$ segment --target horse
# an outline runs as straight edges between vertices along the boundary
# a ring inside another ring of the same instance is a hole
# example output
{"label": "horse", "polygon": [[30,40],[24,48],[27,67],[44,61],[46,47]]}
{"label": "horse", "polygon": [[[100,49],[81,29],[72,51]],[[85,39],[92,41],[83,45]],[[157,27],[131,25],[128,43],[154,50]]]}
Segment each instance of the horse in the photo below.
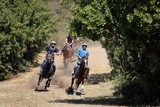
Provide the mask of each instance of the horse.
{"label": "horse", "polygon": [[66,44],[63,49],[63,53],[62,51],[63,55],[63,62],[65,67],[67,67],[67,66],[69,63],[69,61],[70,63],[73,55],[73,51],[70,45],[68,44]]}
{"label": "horse", "polygon": [[[67,89],[65,90],[68,92],[73,92],[73,95],[76,95],[77,91],[78,88],[80,84],[82,84],[81,87],[80,92],[83,93],[84,93],[84,86],[83,85],[85,80],[86,80],[88,73],[86,67],[87,65],[88,67],[88,61],[86,57],[82,57],[81,59],[81,63],[79,69],[76,71],[75,78],[72,78],[71,86]],[[73,89],[73,85],[74,83],[75,87]]]}
{"label": "horse", "polygon": [[39,86],[43,79],[47,79],[44,89],[47,90],[47,87],[51,86],[50,85],[50,83],[53,77],[55,70],[55,68],[53,68],[51,61],[53,57],[52,56],[51,54],[47,54],[46,59],[47,62],[46,63],[43,68],[43,71],[40,75],[39,73],[39,77],[38,82],[36,86],[35,91],[37,91]]}

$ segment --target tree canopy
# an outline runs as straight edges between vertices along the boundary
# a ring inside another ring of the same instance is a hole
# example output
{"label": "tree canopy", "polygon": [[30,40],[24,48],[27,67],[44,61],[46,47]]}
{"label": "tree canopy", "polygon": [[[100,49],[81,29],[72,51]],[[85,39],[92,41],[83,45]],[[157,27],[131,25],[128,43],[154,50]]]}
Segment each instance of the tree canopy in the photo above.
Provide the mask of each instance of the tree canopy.
{"label": "tree canopy", "polygon": [[63,2],[68,2],[72,3],[71,9],[73,16],[71,26],[71,30],[75,31],[78,35],[85,36],[93,40],[98,40],[102,42],[103,47],[105,47],[107,51],[108,57],[110,61],[110,65],[113,67],[112,73],[115,80],[117,84],[117,92],[124,97],[141,103],[153,104],[157,105],[160,100],[160,95],[156,93],[160,93],[160,56],[159,58],[160,52],[160,7],[160,1],[158,0],[97,0],[69,0]]}

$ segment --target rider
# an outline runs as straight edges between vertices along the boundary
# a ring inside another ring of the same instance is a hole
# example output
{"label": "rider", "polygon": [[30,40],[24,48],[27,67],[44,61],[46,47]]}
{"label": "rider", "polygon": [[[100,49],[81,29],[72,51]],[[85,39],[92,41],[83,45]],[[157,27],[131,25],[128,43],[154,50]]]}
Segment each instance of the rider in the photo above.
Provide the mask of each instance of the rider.
{"label": "rider", "polygon": [[[52,41],[50,45],[50,46],[47,47],[46,50],[45,54],[48,55],[46,54],[51,54],[52,56],[52,60],[51,61],[53,69],[53,76],[56,70],[56,66],[54,60],[54,55],[59,55],[59,50],[54,46],[56,46],[56,42],[54,41]],[[47,61],[46,59],[46,57],[40,66],[40,73],[42,76],[43,70],[43,68]]]}
{"label": "rider", "polygon": [[65,46],[63,47],[61,52],[65,51],[64,50],[66,45],[69,44],[73,50],[72,44],[73,46],[74,40],[74,39],[72,35],[71,34],[70,32],[69,34],[66,38]]}
{"label": "rider", "polygon": [[[76,65],[74,66],[74,70],[72,72],[72,78],[75,78],[75,75],[78,70],[80,67],[81,61],[79,60],[83,57],[87,57],[86,58],[87,61],[89,57],[89,52],[86,50],[87,46],[86,42],[85,44],[84,42],[82,45],[82,48],[77,51],[77,55],[78,59]],[[87,79],[90,77],[88,76],[89,74],[89,68],[90,67],[86,66],[87,72]]]}

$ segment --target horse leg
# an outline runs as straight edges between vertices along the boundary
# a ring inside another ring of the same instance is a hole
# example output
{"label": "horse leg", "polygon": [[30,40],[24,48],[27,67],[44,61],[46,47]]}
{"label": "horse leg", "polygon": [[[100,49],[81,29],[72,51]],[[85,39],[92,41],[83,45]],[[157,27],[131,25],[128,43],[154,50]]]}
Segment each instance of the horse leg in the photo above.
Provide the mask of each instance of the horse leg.
{"label": "horse leg", "polygon": [[50,76],[48,80],[48,84],[47,87],[49,87],[52,79],[53,78],[53,74],[52,76]]}
{"label": "horse leg", "polygon": [[39,89],[38,88],[43,79],[43,78],[40,74],[39,77],[38,82],[36,86],[35,91]]}
{"label": "horse leg", "polygon": [[48,86],[49,80],[50,79],[47,79],[44,89],[46,90]]}
{"label": "horse leg", "polygon": [[76,79],[75,87],[73,91],[73,95],[76,95],[77,91],[77,86],[78,88],[77,84],[78,86],[78,79]]}
{"label": "horse leg", "polygon": [[69,87],[73,87],[74,81],[75,78],[72,78],[71,82],[71,86]]}
{"label": "horse leg", "polygon": [[73,95],[76,95],[77,91],[78,88],[81,82],[79,78],[78,80],[77,78],[75,88],[73,91]]}
{"label": "horse leg", "polygon": [[64,58],[63,61],[65,67],[67,67],[66,60],[68,59]]}
{"label": "horse leg", "polygon": [[84,81],[82,81],[81,90],[80,88],[80,93],[84,93]]}
{"label": "horse leg", "polygon": [[45,88],[44,89],[46,90],[48,86],[49,88],[50,84],[50,83],[52,79],[52,76],[50,76],[46,82]]}
{"label": "horse leg", "polygon": [[72,73],[71,86],[69,87],[73,88],[74,81],[75,79],[75,73],[77,69],[77,67],[75,66],[72,72]]}

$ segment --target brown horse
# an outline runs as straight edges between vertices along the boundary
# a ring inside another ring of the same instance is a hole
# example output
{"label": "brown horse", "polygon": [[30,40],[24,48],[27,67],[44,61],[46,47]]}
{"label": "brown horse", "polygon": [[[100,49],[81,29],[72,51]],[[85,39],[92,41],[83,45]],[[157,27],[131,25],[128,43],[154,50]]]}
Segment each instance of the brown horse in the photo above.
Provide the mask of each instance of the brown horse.
{"label": "brown horse", "polygon": [[70,45],[68,44],[66,44],[64,48],[62,54],[63,52],[63,59],[65,67],[67,67],[67,66],[69,63],[69,61],[70,63],[73,55],[73,51]]}
{"label": "brown horse", "polygon": [[38,90],[38,86],[39,86],[43,79],[47,79],[44,89],[46,90],[48,86],[49,88],[50,84],[50,83],[53,77],[55,70],[56,69],[52,67],[52,62],[51,64],[52,56],[51,54],[47,54],[46,59],[47,61],[43,68],[43,71],[40,75],[39,73],[39,76],[38,82],[35,89],[36,92]]}
{"label": "brown horse", "polygon": [[[75,78],[72,78],[71,86],[65,91],[69,92],[73,91],[73,95],[76,95],[77,91],[78,88],[80,84],[82,84],[81,87],[81,88],[80,92],[83,93],[84,91],[83,87],[84,88],[83,86],[84,82],[87,77],[88,73],[86,67],[87,65],[88,67],[88,61],[86,57],[84,57],[81,59],[81,63],[79,69],[76,71]],[[73,83],[75,87],[73,88],[72,89]]]}

